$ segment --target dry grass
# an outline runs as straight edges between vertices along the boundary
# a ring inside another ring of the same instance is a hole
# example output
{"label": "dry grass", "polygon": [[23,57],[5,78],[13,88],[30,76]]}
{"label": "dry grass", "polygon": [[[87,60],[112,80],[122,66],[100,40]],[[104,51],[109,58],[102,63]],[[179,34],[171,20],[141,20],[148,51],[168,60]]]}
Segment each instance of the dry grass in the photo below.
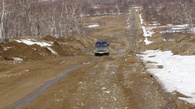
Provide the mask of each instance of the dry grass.
{"label": "dry grass", "polygon": [[127,15],[107,15],[105,16],[86,17],[82,19],[82,20],[84,24],[98,24],[101,26],[94,28],[86,28],[86,34],[90,36],[104,36],[110,34],[122,33],[126,31],[125,30],[127,25],[126,23]]}

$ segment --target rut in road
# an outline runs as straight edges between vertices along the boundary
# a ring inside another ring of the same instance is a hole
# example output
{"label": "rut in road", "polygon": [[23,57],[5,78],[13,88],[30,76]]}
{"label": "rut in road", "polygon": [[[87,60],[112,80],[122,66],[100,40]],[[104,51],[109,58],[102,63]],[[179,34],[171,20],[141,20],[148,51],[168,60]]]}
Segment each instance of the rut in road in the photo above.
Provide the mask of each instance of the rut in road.
{"label": "rut in road", "polygon": [[[74,70],[75,69],[76,69],[83,66],[84,65],[86,64],[84,63],[80,64],[79,64],[72,67],[67,70],[61,74],[58,78],[51,80],[47,82],[45,82],[47,83],[38,90],[34,92],[31,96],[26,98],[27,99],[20,100],[20,101],[14,108],[14,109],[18,109],[24,106],[32,101],[38,96],[42,94],[46,89],[47,91],[48,86],[49,87],[60,80],[66,76],[66,74]],[[90,63],[95,61],[99,58],[98,57],[93,57],[95,58],[91,61],[86,63]],[[66,61],[71,60],[75,57],[72,57],[68,59],[63,61],[63,62]]]}

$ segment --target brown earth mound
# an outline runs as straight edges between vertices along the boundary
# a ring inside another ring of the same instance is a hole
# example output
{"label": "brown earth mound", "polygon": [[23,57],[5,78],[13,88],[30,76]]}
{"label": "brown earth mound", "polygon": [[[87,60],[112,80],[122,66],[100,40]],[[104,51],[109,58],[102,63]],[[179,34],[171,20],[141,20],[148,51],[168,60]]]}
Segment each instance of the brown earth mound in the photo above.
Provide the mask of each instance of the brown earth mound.
{"label": "brown earth mound", "polygon": [[190,38],[189,42],[194,43],[195,43],[195,38],[191,39]]}
{"label": "brown earth mound", "polygon": [[0,47],[1,50],[0,55],[1,55],[3,59],[8,60],[13,60],[13,58],[18,57],[16,58],[21,58],[26,61],[31,60],[36,60],[43,59],[49,56],[51,56],[51,53],[45,48],[41,47],[37,45],[28,46],[28,45],[21,43],[19,43],[15,41],[11,42],[10,42],[3,44],[1,44]]}
{"label": "brown earth mound", "polygon": [[[77,37],[73,37],[63,38],[65,37],[56,38],[48,35],[42,39],[35,39],[38,41],[48,42],[53,42],[53,44],[50,48],[52,49],[50,49],[47,47],[42,47],[38,45],[27,45],[23,43],[19,43],[15,41],[14,40],[7,43],[4,43],[0,44],[0,60],[14,60],[14,58],[20,58],[24,60],[24,61],[35,60],[39,60],[54,56],[58,55],[59,56],[81,55],[88,55],[92,53],[93,49],[93,45],[94,41],[93,40],[89,38]],[[55,53],[52,53],[52,51],[56,52],[56,55]]]}
{"label": "brown earth mound", "polygon": [[[174,34],[175,33],[171,34],[164,36],[166,35],[156,34],[153,38],[153,43],[149,45],[146,46],[146,49],[152,50],[156,50],[158,49],[163,51],[167,51],[167,50],[171,51],[176,55],[195,55],[195,38],[191,37],[193,38],[189,37],[192,35],[180,34],[176,33]],[[163,41],[164,38],[166,40],[170,39],[173,41]]]}
{"label": "brown earth mound", "polygon": [[180,44],[176,44],[173,48],[172,51],[174,54],[185,55],[195,55],[195,44],[185,43],[178,43]]}
{"label": "brown earth mound", "polygon": [[55,41],[57,39],[55,37],[48,35],[43,38],[41,38],[47,41]]}
{"label": "brown earth mound", "polygon": [[85,38],[85,39],[82,37],[71,37],[65,38],[61,37],[57,39],[54,43],[52,47],[57,53],[58,51],[58,54],[63,56],[68,55],[85,55],[83,54],[87,55],[91,53],[93,48],[92,42],[93,43],[95,43],[88,38]]}

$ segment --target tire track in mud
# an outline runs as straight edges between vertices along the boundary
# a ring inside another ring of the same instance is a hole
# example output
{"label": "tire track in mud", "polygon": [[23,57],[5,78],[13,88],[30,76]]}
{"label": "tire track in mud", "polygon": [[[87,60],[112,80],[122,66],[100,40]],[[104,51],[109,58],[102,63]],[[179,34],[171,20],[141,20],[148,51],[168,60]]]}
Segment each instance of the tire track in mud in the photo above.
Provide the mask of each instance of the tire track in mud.
{"label": "tire track in mud", "polygon": [[[28,104],[35,99],[35,98],[43,93],[44,93],[45,89],[46,91],[48,87],[49,87],[60,80],[66,76],[66,74],[74,70],[87,64],[90,64],[98,60],[100,58],[98,57],[93,57],[95,58],[91,61],[82,63],[83,64],[78,64],[70,68],[64,72],[57,78],[49,81],[45,83],[45,85],[40,88],[28,97],[19,101],[19,102],[14,108],[14,109],[18,109],[26,105],[27,104]],[[77,58],[79,57],[72,57],[70,58],[69,58],[61,62],[60,64],[63,64],[64,62],[72,60]]]}

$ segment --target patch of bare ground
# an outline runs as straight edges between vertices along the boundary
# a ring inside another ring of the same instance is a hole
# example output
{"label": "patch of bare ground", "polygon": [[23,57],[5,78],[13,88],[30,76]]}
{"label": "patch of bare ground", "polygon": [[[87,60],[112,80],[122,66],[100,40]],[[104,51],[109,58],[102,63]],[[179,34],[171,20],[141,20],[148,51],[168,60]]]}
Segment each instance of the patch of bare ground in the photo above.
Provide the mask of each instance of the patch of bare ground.
{"label": "patch of bare ground", "polygon": [[96,19],[92,19],[94,18],[92,17],[87,17],[81,20],[86,24],[98,24],[101,26],[94,28],[86,28],[86,32],[88,36],[92,36],[93,38],[95,35],[97,39],[97,36],[108,36],[110,33],[111,35],[117,33],[125,32],[126,24],[125,20],[126,22],[127,16],[125,15],[109,15],[105,16],[102,16],[94,17]]}

